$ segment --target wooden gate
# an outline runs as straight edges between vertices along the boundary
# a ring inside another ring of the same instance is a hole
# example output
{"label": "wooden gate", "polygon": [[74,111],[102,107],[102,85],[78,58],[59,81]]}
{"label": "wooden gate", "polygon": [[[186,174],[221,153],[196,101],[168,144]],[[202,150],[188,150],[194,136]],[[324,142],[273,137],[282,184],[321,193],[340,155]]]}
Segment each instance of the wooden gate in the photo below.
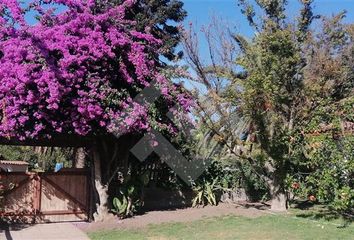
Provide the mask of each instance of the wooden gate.
{"label": "wooden gate", "polygon": [[90,186],[89,171],[86,169],[66,169],[56,173],[0,173],[2,185],[5,189],[12,185],[14,186],[8,190],[4,191],[3,208],[0,213],[1,216],[5,216],[12,221],[27,222],[52,222],[75,221],[86,221],[89,219],[90,199]]}

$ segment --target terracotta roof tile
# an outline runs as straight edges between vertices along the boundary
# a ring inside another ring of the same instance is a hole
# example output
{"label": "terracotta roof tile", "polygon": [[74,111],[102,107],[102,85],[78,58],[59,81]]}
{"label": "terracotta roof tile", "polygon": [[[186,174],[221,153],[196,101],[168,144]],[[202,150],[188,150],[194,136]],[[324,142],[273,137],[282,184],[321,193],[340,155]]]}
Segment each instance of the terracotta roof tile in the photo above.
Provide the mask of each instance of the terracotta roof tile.
{"label": "terracotta roof tile", "polygon": [[4,160],[0,160],[0,164],[16,165],[28,165],[28,163],[24,161],[16,161]]}

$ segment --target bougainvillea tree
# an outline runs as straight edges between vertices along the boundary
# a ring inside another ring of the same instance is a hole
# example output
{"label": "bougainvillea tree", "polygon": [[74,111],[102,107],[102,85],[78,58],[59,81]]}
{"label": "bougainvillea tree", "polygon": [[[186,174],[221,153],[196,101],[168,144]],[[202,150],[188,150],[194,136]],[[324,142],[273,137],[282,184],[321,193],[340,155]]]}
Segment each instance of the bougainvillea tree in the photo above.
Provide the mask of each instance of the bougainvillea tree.
{"label": "bougainvillea tree", "polygon": [[[2,106],[0,130],[0,135],[21,138],[35,138],[44,134],[61,133],[73,133],[81,135],[86,135],[102,129],[109,131],[113,131],[111,121],[120,122],[119,128],[123,127],[127,130],[135,130],[146,129],[150,127],[147,107],[133,102],[132,96],[155,79],[168,100],[172,100],[173,88],[163,76],[159,74],[155,63],[150,57],[161,46],[161,41],[155,38],[147,32],[139,32],[134,30],[134,22],[126,20],[124,16],[126,9],[133,5],[135,1],[126,1],[120,5],[97,11],[95,1],[66,1],[62,0],[34,2],[26,7],[38,12],[39,22],[30,26],[25,20],[25,8],[13,0],[2,0],[0,7],[1,11],[0,48],[0,76],[1,80],[0,97]],[[59,14],[54,14],[54,9],[50,7],[45,7],[43,3],[54,3],[65,5],[68,9]],[[125,114],[127,110],[131,113],[128,118]]]}
{"label": "bougainvillea tree", "polygon": [[[72,134],[82,136],[98,136],[112,132],[126,133],[144,131],[154,128],[171,130],[172,125],[156,114],[157,108],[151,105],[134,103],[133,99],[143,88],[149,86],[152,81],[161,89],[165,106],[180,105],[187,110],[192,102],[160,73],[156,57],[162,47],[162,41],[150,34],[148,29],[138,31],[135,22],[125,17],[125,13],[137,3],[133,0],[127,0],[114,6],[107,1],[84,0],[80,1],[66,0],[36,0],[21,4],[15,0],[0,0],[0,99],[1,109],[0,136],[23,140],[28,139],[49,138],[56,134]],[[28,17],[35,15],[37,20],[28,22]]]}

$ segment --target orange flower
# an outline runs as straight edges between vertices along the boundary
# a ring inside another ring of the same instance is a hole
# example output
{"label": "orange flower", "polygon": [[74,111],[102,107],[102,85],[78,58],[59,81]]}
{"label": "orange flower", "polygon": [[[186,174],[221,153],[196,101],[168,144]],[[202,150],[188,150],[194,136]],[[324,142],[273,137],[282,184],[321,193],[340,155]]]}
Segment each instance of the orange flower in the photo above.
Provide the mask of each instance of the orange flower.
{"label": "orange flower", "polygon": [[316,201],[316,197],[312,195],[311,194],[308,198],[309,200],[313,202]]}
{"label": "orange flower", "polygon": [[291,187],[294,189],[299,189],[300,188],[300,184],[296,182],[292,183]]}

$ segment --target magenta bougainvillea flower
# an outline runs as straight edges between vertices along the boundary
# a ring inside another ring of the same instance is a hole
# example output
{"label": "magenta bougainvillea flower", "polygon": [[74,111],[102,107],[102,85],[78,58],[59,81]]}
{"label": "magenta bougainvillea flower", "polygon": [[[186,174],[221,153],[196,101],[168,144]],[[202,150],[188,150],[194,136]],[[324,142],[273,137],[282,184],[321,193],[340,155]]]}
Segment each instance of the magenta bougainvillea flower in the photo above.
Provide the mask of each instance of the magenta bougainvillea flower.
{"label": "magenta bougainvillea flower", "polygon": [[[148,86],[151,81],[155,81],[170,104],[175,102],[188,109],[192,101],[182,93],[178,93],[177,88],[158,72],[156,57],[162,43],[148,32],[137,32],[134,22],[125,19],[125,13],[135,2],[131,0],[125,0],[122,5],[111,6],[108,1],[99,1],[99,7],[94,0],[38,0],[25,5],[15,0],[0,0],[0,113],[1,117],[0,135],[22,139],[49,136],[54,133],[73,133],[81,135],[93,134],[99,131],[113,131],[112,127],[127,131],[147,130],[151,127],[148,106],[134,103],[132,97],[138,90]],[[27,10],[38,13],[38,23],[30,24],[24,20]],[[58,14],[53,7],[58,4],[65,6]]]}

